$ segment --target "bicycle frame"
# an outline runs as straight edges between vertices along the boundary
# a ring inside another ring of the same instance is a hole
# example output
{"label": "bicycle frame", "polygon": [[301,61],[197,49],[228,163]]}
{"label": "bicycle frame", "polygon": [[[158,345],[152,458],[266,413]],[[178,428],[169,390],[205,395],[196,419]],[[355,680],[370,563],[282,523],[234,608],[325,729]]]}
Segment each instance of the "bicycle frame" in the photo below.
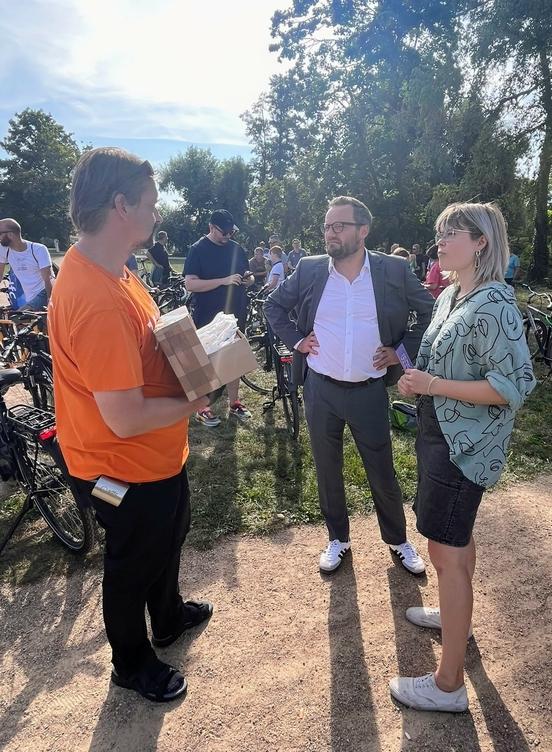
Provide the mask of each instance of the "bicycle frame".
{"label": "bicycle frame", "polygon": [[[530,351],[531,358],[537,362],[542,362],[548,369],[547,379],[552,373],[552,315],[546,312],[552,310],[552,296],[547,292],[540,293],[533,290],[527,285],[523,285],[530,293],[527,303],[525,312],[524,321],[525,332]],[[540,300],[544,300],[547,306],[547,311],[531,304],[535,299]],[[531,336],[533,337],[538,349],[531,351]]]}

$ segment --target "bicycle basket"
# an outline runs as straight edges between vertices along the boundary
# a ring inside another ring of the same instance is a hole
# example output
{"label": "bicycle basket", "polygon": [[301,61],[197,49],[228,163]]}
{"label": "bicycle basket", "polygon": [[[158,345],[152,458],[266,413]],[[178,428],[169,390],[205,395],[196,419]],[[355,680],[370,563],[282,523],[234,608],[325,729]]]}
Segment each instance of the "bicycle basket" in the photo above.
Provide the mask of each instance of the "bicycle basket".
{"label": "bicycle basket", "polygon": [[400,401],[393,401],[390,406],[389,410],[391,426],[399,430],[415,433],[417,429],[416,407],[414,405]]}

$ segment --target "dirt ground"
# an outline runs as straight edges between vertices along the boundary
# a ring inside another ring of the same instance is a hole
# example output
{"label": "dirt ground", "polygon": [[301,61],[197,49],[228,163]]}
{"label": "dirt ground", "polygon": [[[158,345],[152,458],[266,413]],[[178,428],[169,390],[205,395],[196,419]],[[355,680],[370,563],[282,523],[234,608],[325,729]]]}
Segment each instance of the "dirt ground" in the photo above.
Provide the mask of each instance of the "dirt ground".
{"label": "dirt ground", "polygon": [[[215,602],[215,613],[210,623],[162,652],[169,660],[183,669],[190,683],[187,698],[177,704],[157,706],[130,692],[109,685],[109,651],[103,633],[100,590],[101,572],[96,561],[70,563],[65,571],[14,588],[7,579],[1,589],[0,748],[7,751],[58,752],[79,751],[246,752],[388,752],[428,750],[435,752],[550,752],[552,748],[552,490],[552,476],[487,495],[479,517],[476,534],[479,556],[475,587],[474,640],[470,641],[467,659],[467,677],[470,711],[457,716],[400,709],[391,701],[386,683],[397,672],[414,675],[433,669],[440,649],[439,635],[411,626],[402,616],[407,605],[436,604],[436,575],[430,567],[426,578],[415,578],[398,566],[379,539],[375,518],[355,518],[352,525],[353,555],[334,576],[320,576],[316,562],[325,537],[321,527],[289,528],[270,538],[229,537],[209,552],[184,549],[181,590],[189,596],[203,596]],[[413,540],[425,551],[421,537],[412,532]]]}

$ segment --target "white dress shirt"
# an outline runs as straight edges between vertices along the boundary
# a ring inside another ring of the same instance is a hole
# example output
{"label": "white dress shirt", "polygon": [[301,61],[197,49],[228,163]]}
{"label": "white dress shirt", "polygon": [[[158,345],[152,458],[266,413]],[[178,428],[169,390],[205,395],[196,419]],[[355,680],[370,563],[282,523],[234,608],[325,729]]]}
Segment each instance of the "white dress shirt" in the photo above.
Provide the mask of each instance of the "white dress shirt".
{"label": "white dress shirt", "polygon": [[351,282],[336,270],[333,259],[329,259],[329,277],[316,312],[314,324],[314,332],[319,344],[318,355],[308,355],[307,360],[309,368],[319,373],[340,381],[357,382],[384,376],[387,369],[377,370],[372,363],[376,350],[381,344],[378,325],[377,312],[368,256],[366,253],[364,264],[358,276]]}

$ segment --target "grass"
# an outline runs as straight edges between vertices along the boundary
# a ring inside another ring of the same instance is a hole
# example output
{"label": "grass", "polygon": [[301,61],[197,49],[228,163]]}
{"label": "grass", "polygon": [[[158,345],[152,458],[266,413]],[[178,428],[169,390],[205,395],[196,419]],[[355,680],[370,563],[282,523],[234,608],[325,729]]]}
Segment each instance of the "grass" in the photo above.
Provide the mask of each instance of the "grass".
{"label": "grass", "polygon": [[[188,543],[199,548],[211,547],[219,537],[229,533],[267,534],[293,524],[321,522],[315,475],[306,426],[302,421],[299,440],[295,443],[287,433],[281,404],[263,414],[264,397],[242,386],[240,395],[253,414],[251,421],[242,425],[233,418],[225,419],[226,408],[222,399],[216,407],[223,420],[218,428],[207,428],[191,420],[189,469],[192,492],[193,523]],[[550,380],[539,384],[518,415],[509,451],[509,461],[500,485],[517,482],[551,470],[552,422],[552,384]],[[17,569],[16,579],[32,579],[49,570],[53,558],[61,568],[69,566],[72,556],[51,540],[51,535],[36,513],[32,512],[2,557],[4,565],[9,564]],[[372,501],[364,470],[350,433],[346,429],[344,440],[344,476],[350,514],[366,514],[372,511]],[[394,431],[392,437],[397,475],[407,503],[413,499],[416,486],[416,462],[413,436]],[[0,536],[22,501],[22,494],[16,494],[0,504]],[[390,396],[393,400],[398,395],[392,390]],[[270,384],[270,375],[262,375]]]}

